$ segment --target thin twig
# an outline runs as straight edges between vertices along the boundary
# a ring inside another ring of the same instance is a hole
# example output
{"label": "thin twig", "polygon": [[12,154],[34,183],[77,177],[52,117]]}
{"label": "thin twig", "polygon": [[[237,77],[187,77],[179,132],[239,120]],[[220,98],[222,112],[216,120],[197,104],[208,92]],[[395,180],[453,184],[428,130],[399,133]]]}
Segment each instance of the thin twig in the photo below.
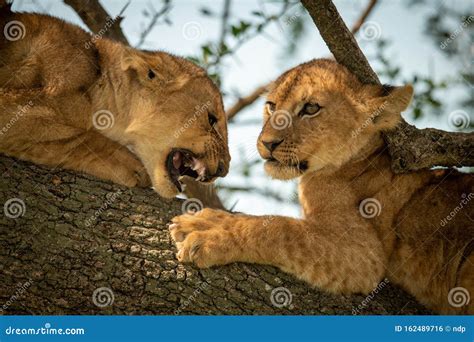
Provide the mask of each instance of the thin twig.
{"label": "thin twig", "polygon": [[351,31],[354,36],[359,30],[369,16],[373,10],[378,1],[379,0],[371,0],[364,11],[362,13],[359,18],[354,24],[352,27]]}
{"label": "thin twig", "polygon": [[247,96],[239,98],[236,103],[227,110],[227,116],[228,120],[230,120],[234,118],[234,116],[238,113],[244,108],[255,102],[266,90],[268,85],[264,85],[257,88],[250,94]]}
{"label": "thin twig", "polygon": [[221,23],[221,32],[217,48],[218,53],[216,57],[215,64],[215,65],[219,65],[221,57],[223,56],[223,51],[225,51],[224,47],[225,45],[226,39],[228,32],[228,20],[230,13],[231,0],[225,0],[222,14]]}
{"label": "thin twig", "polygon": [[167,14],[171,9],[171,4],[169,0],[165,0],[162,7],[159,11],[155,11],[155,10],[151,5],[151,9],[153,12],[153,14],[149,24],[148,25],[145,29],[140,35],[140,37],[139,41],[136,45],[136,48],[139,48],[145,43],[146,39],[153,29],[157,24],[159,19],[163,16]]}

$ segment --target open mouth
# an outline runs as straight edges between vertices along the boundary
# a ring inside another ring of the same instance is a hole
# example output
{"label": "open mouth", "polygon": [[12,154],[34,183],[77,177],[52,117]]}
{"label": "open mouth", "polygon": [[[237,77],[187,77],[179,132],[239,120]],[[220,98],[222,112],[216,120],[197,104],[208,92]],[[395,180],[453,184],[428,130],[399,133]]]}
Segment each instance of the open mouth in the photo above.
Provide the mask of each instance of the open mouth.
{"label": "open mouth", "polygon": [[306,161],[300,161],[299,163],[289,164],[284,164],[272,157],[266,159],[266,163],[268,163],[274,166],[293,169],[303,172],[307,170],[308,168],[308,162]]}
{"label": "open mouth", "polygon": [[166,166],[168,171],[169,176],[176,187],[181,193],[183,189],[180,181],[183,176],[188,176],[198,181],[205,181],[207,180],[205,164],[192,152],[188,150],[184,149],[173,149],[169,154],[167,158]]}

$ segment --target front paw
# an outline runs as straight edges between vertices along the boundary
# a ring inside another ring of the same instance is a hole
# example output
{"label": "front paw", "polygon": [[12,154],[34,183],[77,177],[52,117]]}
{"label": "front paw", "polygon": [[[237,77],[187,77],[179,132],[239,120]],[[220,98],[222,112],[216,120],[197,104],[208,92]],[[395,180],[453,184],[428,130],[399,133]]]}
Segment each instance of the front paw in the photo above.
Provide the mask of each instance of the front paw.
{"label": "front paw", "polygon": [[177,259],[181,262],[190,262],[195,264],[201,268],[205,268],[217,265],[228,263],[229,252],[232,246],[228,234],[225,230],[217,229],[212,229],[219,225],[219,221],[208,219],[201,216],[199,214],[193,215],[182,215],[174,218],[173,222],[170,226],[170,233],[172,238],[175,242],[178,250],[177,255]]}

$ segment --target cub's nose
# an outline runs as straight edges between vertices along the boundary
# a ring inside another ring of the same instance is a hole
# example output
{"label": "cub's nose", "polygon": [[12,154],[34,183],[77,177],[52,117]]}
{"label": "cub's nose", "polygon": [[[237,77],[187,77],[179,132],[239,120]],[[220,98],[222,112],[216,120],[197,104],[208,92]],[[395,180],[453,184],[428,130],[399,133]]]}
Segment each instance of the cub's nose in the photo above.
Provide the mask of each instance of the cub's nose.
{"label": "cub's nose", "polygon": [[284,140],[283,138],[282,140],[276,141],[262,141],[262,143],[265,147],[270,153],[274,151]]}
{"label": "cub's nose", "polygon": [[228,173],[228,169],[226,167],[224,162],[222,161],[220,161],[217,168],[215,176],[218,177],[223,177]]}

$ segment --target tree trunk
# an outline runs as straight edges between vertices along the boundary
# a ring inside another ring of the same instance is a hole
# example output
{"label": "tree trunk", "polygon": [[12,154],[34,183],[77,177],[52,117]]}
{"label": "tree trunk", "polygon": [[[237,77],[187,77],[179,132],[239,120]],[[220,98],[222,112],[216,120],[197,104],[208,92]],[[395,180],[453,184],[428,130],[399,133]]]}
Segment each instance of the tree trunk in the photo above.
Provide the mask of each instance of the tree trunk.
{"label": "tree trunk", "polygon": [[173,216],[181,213],[182,202],[178,200],[163,200],[150,189],[126,188],[87,176],[65,171],[55,171],[0,155],[0,191],[4,212],[0,220],[0,275],[0,312],[7,314],[352,314],[424,314],[428,312],[403,291],[383,281],[372,298],[360,295],[348,296],[332,295],[317,290],[270,266],[237,264],[205,270],[199,270],[190,265],[179,264],[175,258],[175,249],[168,234],[167,223]]}

